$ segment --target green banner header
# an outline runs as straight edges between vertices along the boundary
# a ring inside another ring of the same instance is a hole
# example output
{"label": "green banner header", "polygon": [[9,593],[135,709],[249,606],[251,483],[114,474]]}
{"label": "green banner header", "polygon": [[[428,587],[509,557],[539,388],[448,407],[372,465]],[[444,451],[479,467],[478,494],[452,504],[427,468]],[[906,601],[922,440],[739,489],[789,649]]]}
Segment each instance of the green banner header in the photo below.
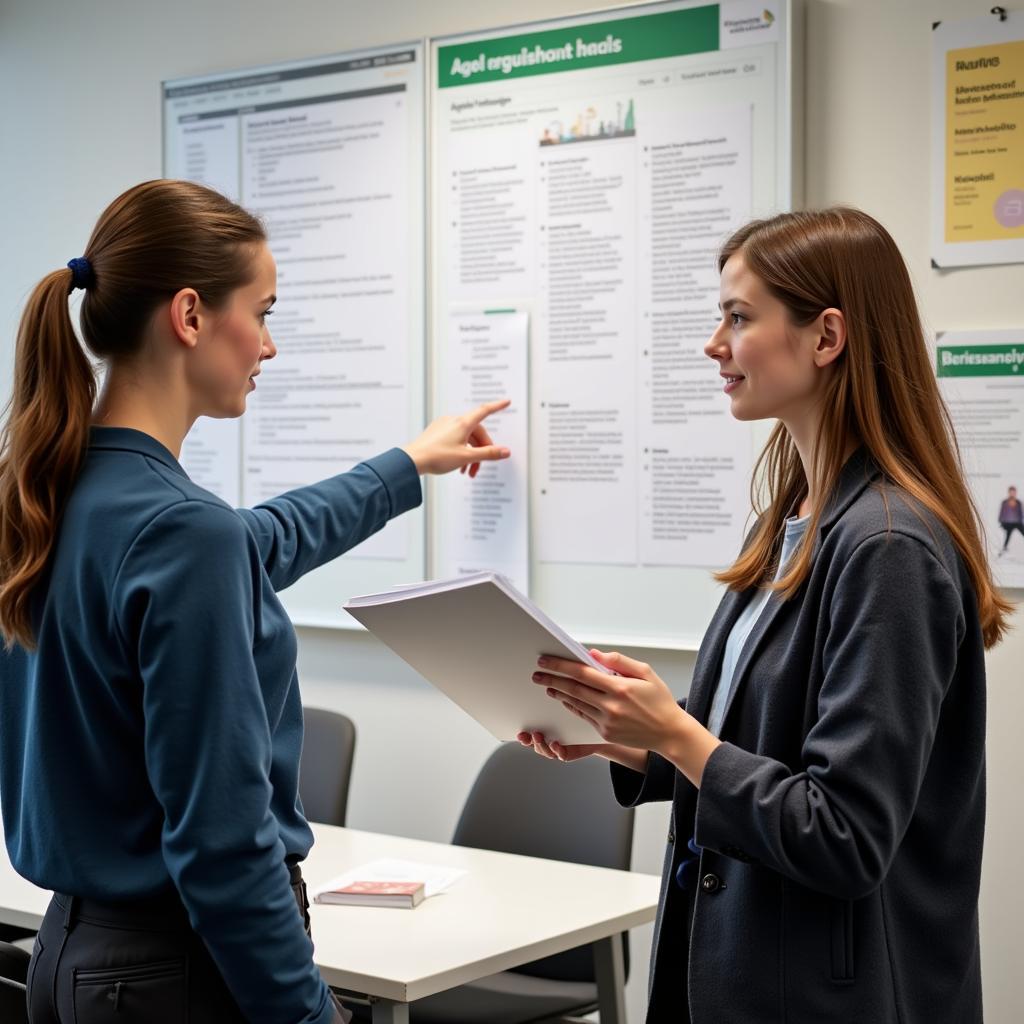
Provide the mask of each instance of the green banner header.
{"label": "green banner header", "polygon": [[719,49],[719,5],[713,5],[559,28],[441,47],[439,51],[438,84],[441,88],[713,51]]}
{"label": "green banner header", "polygon": [[987,345],[967,346],[937,347],[937,377],[999,376],[1019,376],[1024,380],[1024,346],[1020,347],[1013,345]]}

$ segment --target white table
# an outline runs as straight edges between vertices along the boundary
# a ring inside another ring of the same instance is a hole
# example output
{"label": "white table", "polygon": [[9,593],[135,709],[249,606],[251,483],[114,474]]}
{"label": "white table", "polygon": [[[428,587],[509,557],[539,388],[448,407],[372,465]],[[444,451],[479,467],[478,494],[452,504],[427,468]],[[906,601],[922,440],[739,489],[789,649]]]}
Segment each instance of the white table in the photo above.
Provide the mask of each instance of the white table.
{"label": "white table", "polygon": [[[469,873],[444,894],[430,898],[413,910],[313,905],[311,911],[316,963],[330,986],[371,997],[374,1024],[407,1024],[409,1002],[579,945],[595,943],[601,1024],[624,1024],[623,985],[624,974],[620,944],[613,936],[654,919],[660,884],[656,876],[536,859],[314,824],[316,842],[302,869],[310,890],[353,867],[381,858],[397,858],[466,869]],[[17,876],[0,850],[0,923],[38,929],[50,895]]]}

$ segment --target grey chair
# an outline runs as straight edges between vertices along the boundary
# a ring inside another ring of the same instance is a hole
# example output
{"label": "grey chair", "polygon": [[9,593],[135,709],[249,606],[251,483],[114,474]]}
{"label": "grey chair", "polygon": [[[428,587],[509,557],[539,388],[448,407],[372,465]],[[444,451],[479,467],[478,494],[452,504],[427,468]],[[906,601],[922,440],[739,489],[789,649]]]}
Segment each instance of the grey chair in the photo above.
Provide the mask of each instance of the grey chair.
{"label": "grey chair", "polygon": [[[484,764],[465,803],[452,840],[457,845],[619,869],[630,868],[634,813],[614,802],[606,761],[592,758],[569,764],[549,761],[514,742],[500,746]],[[523,1024],[591,1013],[598,1008],[593,946],[583,946],[417,1001],[410,1005],[410,1021],[415,1024]],[[622,934],[623,958],[628,972],[628,937]],[[357,1007],[357,1016],[366,1019],[366,1011]]]}
{"label": "grey chair", "polygon": [[0,1020],[7,1024],[28,1024],[28,1014],[26,1000],[26,980],[30,956],[28,952],[9,943],[0,941]]}
{"label": "grey chair", "polygon": [[304,739],[300,762],[299,793],[307,819],[319,823],[340,826],[345,825],[351,775],[356,739],[355,724],[344,714],[305,706],[304,711]]}

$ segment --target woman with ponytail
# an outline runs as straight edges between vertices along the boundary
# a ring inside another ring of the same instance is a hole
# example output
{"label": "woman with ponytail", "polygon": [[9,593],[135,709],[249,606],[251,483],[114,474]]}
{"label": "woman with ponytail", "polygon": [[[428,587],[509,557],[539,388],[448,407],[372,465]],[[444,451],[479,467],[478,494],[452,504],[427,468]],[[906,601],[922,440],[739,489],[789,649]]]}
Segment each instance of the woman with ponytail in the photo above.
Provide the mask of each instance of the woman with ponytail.
{"label": "woman with ponytail", "polygon": [[679,704],[651,667],[616,653],[592,652],[618,676],[559,659],[542,659],[533,680],[591,724],[605,742],[570,747],[537,733],[519,736],[542,755],[568,761],[595,754],[611,760],[614,792],[623,804],[671,800],[672,814],[652,963],[649,1024],[823,1024],[834,1021],[880,1024],[981,1024],[982,1012],[977,904],[984,828],[985,650],[1002,638],[1011,606],[993,584],[949,418],[938,390],[907,269],[893,240],[877,221],[855,209],[787,213],[743,227],[726,243],[719,260],[721,320],[704,350],[716,364],[736,419],[778,419],[761,459],[751,493],[757,519],[736,562],[717,577],[728,588],[701,644],[688,697]]}
{"label": "woman with ponytail", "polygon": [[[28,998],[32,1024],[64,1022],[326,1024],[348,1019],[314,966],[300,866],[313,840],[297,798],[302,712],[295,671],[296,637],[276,592],[357,544],[421,500],[420,475],[469,468],[510,454],[492,443],[482,422],[504,402],[433,422],[420,437],[337,476],[250,509],[235,510],[193,483],[177,461],[182,441],[198,416],[239,417],[264,362],[277,353],[266,323],[275,300],[276,270],[260,221],[202,185],[160,179],[127,190],[101,215],[83,256],[41,281],[28,300],[18,331],[13,392],[0,445],[0,794],[7,850],[16,871],[55,893],[38,936],[29,970]],[[80,317],[84,344],[107,371],[98,399],[92,364],[75,335],[67,296],[84,288]]]}

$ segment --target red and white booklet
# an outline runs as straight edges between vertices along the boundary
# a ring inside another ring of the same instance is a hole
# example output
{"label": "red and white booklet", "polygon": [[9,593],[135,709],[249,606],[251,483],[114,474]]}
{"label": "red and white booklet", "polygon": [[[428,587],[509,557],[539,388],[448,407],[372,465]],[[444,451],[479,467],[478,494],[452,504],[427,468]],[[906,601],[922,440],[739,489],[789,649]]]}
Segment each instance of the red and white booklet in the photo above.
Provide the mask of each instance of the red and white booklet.
{"label": "red and white booklet", "polygon": [[422,882],[407,882],[363,880],[352,882],[340,888],[323,890],[316,895],[316,902],[323,904],[394,907],[409,908],[417,906],[425,897],[426,885]]}
{"label": "red and white booklet", "polygon": [[363,864],[313,889],[313,902],[319,904],[394,907],[415,907],[426,898],[442,893],[467,873],[464,869],[395,859],[382,859]]}

